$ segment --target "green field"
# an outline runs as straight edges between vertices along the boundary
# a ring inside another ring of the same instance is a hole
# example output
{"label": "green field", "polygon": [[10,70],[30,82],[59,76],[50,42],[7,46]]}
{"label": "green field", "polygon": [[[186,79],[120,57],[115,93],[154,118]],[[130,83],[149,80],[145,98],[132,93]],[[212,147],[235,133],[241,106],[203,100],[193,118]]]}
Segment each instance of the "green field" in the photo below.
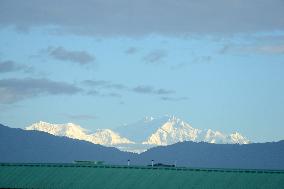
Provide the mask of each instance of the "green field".
{"label": "green field", "polygon": [[268,189],[280,189],[284,188],[284,171],[262,170],[243,170],[221,169],[208,169],[186,168],[153,167],[131,166],[92,165],[80,164],[16,164],[2,163],[0,166],[0,188],[86,188],[123,189],[149,189],[153,188],[172,189],[187,188],[202,189],[221,188],[240,189],[255,189],[259,188]]}

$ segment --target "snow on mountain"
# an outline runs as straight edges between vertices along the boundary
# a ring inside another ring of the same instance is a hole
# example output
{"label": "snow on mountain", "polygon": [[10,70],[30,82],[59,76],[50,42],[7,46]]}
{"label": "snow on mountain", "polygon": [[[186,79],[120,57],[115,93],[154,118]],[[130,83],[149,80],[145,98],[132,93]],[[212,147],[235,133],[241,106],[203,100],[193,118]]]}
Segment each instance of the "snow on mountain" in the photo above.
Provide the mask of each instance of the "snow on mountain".
{"label": "snow on mountain", "polygon": [[27,127],[26,126],[26,130],[34,130],[46,132],[56,136],[65,136],[70,138],[88,141],[97,144],[105,145],[108,146],[120,144],[129,144],[134,143],[129,140],[120,136],[116,133],[109,129],[102,129],[95,131],[97,132],[92,133],[78,125],[72,123],[62,124],[52,124],[40,121],[40,122],[32,124],[31,126]]}
{"label": "snow on mountain", "polygon": [[209,143],[233,143],[231,142],[230,142],[228,136],[218,131],[214,131],[210,129],[206,130],[203,130],[200,135],[199,140],[200,141],[208,142]]}
{"label": "snow on mountain", "polygon": [[248,140],[240,134],[236,132],[232,134],[228,135],[224,134],[219,131],[214,131],[210,129],[206,130],[197,129],[192,127],[192,126],[178,118],[174,116],[170,116],[166,122],[159,128],[147,139],[142,144],[163,145],[168,145],[184,141],[204,142],[213,143],[219,143],[224,144],[229,143],[248,144],[250,140]]}
{"label": "snow on mountain", "polygon": [[237,132],[233,132],[235,133],[230,134],[230,138],[232,142],[232,143],[243,144],[248,144],[251,142],[239,133]]}
{"label": "snow on mountain", "polygon": [[46,132],[53,135],[58,136],[65,136],[70,138],[84,140],[89,135],[85,134],[87,133],[87,130],[83,128],[78,125],[72,123],[62,124],[51,124],[46,122],[40,121],[40,122],[32,124],[31,126],[27,127],[26,126],[26,130],[34,130]]}
{"label": "snow on mountain", "polygon": [[144,141],[143,144],[162,145],[166,145],[184,141],[196,141],[196,139],[200,130],[192,127],[188,124],[181,120],[175,117],[172,117],[159,128],[147,139],[149,140]]}
{"label": "snow on mountain", "polygon": [[114,129],[114,130],[122,136],[123,136],[137,143],[141,143],[144,141],[152,134],[158,129],[168,120],[168,116],[163,116],[156,118],[155,118],[151,116],[148,116],[134,123],[121,126]]}
{"label": "snow on mountain", "polygon": [[109,129],[100,129],[102,130],[98,130],[93,134],[91,135],[93,139],[93,143],[107,145],[111,145],[126,144],[130,144],[134,143],[127,139],[120,136],[120,135]]}
{"label": "snow on mountain", "polygon": [[100,129],[93,133],[73,123],[63,124],[52,124],[44,122],[38,122],[26,128],[28,130],[34,130],[43,131],[58,136],[64,136],[75,139],[85,140],[97,144],[108,146],[112,146],[124,151],[137,152],[139,153],[145,151],[150,148],[156,146],[173,144],[179,142],[186,141],[203,142],[223,144],[248,144],[249,140],[237,132],[228,135],[218,131],[214,131],[210,129],[200,129],[194,128],[189,124],[182,120],[174,116],[167,116],[156,117],[158,118],[151,117],[147,117],[133,124],[121,126],[113,130],[107,129]]}

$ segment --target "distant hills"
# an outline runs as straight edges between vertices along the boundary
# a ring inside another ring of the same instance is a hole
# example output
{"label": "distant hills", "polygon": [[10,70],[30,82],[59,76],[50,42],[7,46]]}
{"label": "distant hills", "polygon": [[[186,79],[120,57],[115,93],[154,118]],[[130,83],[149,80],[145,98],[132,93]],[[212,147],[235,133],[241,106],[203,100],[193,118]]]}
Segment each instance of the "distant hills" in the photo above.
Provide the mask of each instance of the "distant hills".
{"label": "distant hills", "polygon": [[243,145],[235,144],[213,144],[202,142],[180,142],[172,145],[156,147],[152,148],[145,152],[140,154],[119,151],[118,149],[95,144],[81,140],[73,139],[66,137],[58,137],[44,132],[11,128],[4,126],[0,124],[0,162],[72,162],[75,160],[102,160],[110,164],[127,164],[127,160],[130,159],[132,164],[147,165],[153,160],[157,163],[175,164],[179,166],[218,168],[238,168],[261,169],[284,169],[284,141],[265,143],[255,143]]}
{"label": "distant hills", "polygon": [[152,158],[164,163],[171,164],[177,163],[176,164],[181,166],[198,167],[220,168],[261,169],[284,169],[284,140],[278,142],[262,143],[255,143],[243,145],[235,144],[212,144],[203,142],[199,143],[191,142],[184,142],[171,145],[163,147],[156,147],[151,149],[139,155],[139,161],[144,162],[149,162]]}
{"label": "distant hills", "polygon": [[89,131],[78,125],[72,123],[64,124],[54,124],[42,122],[35,123],[25,129],[32,130],[43,131],[58,136],[64,136],[75,139],[85,140],[97,144],[115,147],[123,151],[140,152],[146,151],[148,149],[155,146],[164,146],[185,141],[204,142],[220,144],[247,144],[251,142],[239,133],[235,132],[227,135],[219,131],[214,131],[210,129],[198,129],[194,128],[189,124],[181,119],[174,116],[165,115],[157,118],[151,117],[147,117],[135,123],[118,127],[113,130],[109,129],[100,129],[94,132]]}
{"label": "distant hills", "polygon": [[26,131],[26,130],[10,128],[2,125],[0,125],[0,162],[72,162],[75,160],[84,160],[88,159],[97,160],[103,160],[109,163],[120,164],[124,164],[128,159],[133,157],[132,153],[122,152],[115,148],[111,147],[107,147],[80,140],[72,139],[65,137],[58,137],[44,132],[34,131]]}

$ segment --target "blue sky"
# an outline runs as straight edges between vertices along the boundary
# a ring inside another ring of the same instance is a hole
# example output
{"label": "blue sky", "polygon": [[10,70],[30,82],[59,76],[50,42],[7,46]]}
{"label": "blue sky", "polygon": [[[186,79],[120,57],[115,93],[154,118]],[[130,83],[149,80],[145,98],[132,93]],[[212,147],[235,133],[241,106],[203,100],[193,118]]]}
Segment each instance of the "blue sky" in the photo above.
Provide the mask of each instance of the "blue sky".
{"label": "blue sky", "polygon": [[[113,1],[75,1],[67,6],[63,6],[65,1],[58,3],[54,1],[38,1],[29,0],[24,2],[1,1],[0,8],[0,122],[12,127],[25,127],[34,122],[41,120],[53,123],[73,122],[92,130],[99,128],[113,128],[123,124],[135,122],[145,116],[158,116],[166,114],[173,114],[187,121],[197,128],[209,128],[226,132],[238,131],[255,142],[283,140],[284,126],[283,116],[284,112],[284,23],[283,19],[284,5],[282,1],[260,2],[238,0],[230,3],[219,0],[213,6],[211,1],[194,2],[190,1],[142,2],[130,3],[126,0],[116,2],[116,6],[112,5]],[[211,16],[216,10],[218,14]],[[195,11],[188,13],[191,8]]]}

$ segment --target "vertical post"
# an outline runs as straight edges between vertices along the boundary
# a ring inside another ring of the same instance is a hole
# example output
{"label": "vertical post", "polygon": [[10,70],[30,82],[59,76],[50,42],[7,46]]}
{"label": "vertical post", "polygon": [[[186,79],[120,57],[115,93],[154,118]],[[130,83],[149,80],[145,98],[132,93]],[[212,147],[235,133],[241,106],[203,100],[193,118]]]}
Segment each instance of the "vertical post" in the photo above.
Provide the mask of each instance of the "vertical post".
{"label": "vertical post", "polygon": [[130,166],[130,160],[128,159],[127,165]]}
{"label": "vertical post", "polygon": [[152,168],[154,165],[154,160],[152,160],[151,162]]}

